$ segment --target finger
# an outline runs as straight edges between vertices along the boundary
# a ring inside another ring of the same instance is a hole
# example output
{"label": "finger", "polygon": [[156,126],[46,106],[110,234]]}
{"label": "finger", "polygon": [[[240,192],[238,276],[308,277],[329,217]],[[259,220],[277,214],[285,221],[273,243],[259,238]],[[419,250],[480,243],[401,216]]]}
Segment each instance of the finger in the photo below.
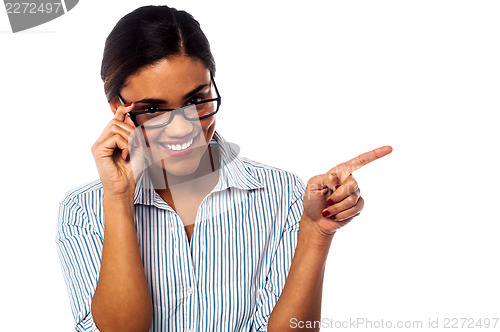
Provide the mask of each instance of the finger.
{"label": "finger", "polygon": [[136,128],[131,121],[131,123],[128,123],[127,119],[129,119],[129,117],[127,114],[125,122],[117,120],[118,119],[112,119],[109,124],[111,125],[112,124],[119,126],[128,131],[131,132],[136,129]]}
{"label": "finger", "polygon": [[116,121],[116,122],[111,123],[110,126],[109,131],[114,134],[119,134],[127,140],[127,142],[134,129],[134,128],[123,122]]}
{"label": "finger", "polygon": [[326,174],[322,174],[314,176],[310,178],[307,184],[308,187],[311,187],[311,189],[319,190],[326,189],[334,189],[336,184],[340,184],[338,177],[336,173],[324,173]]}
{"label": "finger", "polygon": [[331,215],[327,218],[337,221],[343,221],[354,216],[359,214],[362,210],[364,206],[364,201],[362,197],[360,196],[356,204],[350,208],[342,211],[333,215]]}
{"label": "finger", "polygon": [[339,227],[335,230],[337,230],[345,226],[346,225],[356,217],[361,214],[359,213],[358,213],[354,215],[353,216],[346,219],[340,220],[334,220],[339,223]]}
{"label": "finger", "polygon": [[343,211],[345,211],[355,206],[358,202],[361,196],[360,195],[360,191],[358,188],[356,191],[339,202],[329,206],[322,211],[322,215],[325,217],[333,216]]}
{"label": "finger", "polygon": [[330,205],[337,203],[343,200],[350,195],[358,190],[359,190],[358,184],[357,182],[352,175],[349,175],[346,179],[342,184],[337,184],[335,187],[335,191],[329,196],[327,200],[327,204]]}
{"label": "finger", "polygon": [[100,147],[98,147],[98,150],[102,151],[102,156],[106,156],[107,157],[112,156],[114,152],[117,148],[123,151],[121,153],[123,159],[125,160],[127,155],[128,155],[129,150],[128,149],[128,143],[121,135],[117,134],[115,134],[104,141]]}
{"label": "finger", "polygon": [[97,141],[102,142],[106,140],[116,134],[120,134],[121,135],[127,140],[134,129],[129,125],[123,122],[121,122],[115,119],[112,119],[108,124],[103,131],[101,135]]}
{"label": "finger", "polygon": [[126,115],[128,112],[132,111],[135,105],[133,104],[135,103],[131,103],[124,105],[120,105],[115,113],[115,115],[114,119],[123,122],[125,121]]}
{"label": "finger", "polygon": [[362,154],[348,161],[338,165],[331,169],[329,172],[334,172],[338,174],[342,184],[347,176],[365,165],[386,155],[392,152],[392,146],[384,146]]}
{"label": "finger", "polygon": [[128,124],[129,125],[133,128],[137,128],[131,118],[129,114],[127,112],[124,123]]}
{"label": "finger", "polygon": [[311,195],[315,195],[330,196],[334,189],[340,185],[340,181],[335,173],[325,173],[327,174],[322,174],[314,176],[308,180],[306,192]]}

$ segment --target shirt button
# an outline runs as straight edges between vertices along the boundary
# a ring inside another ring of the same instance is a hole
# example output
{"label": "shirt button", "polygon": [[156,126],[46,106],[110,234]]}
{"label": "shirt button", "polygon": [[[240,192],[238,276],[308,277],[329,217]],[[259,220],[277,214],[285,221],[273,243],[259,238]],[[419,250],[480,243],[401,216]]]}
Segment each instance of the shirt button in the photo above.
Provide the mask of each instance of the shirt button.
{"label": "shirt button", "polygon": [[[194,294],[193,293],[193,289],[189,287],[188,289],[187,287],[187,293],[190,295]],[[192,330],[187,330],[190,331]]]}
{"label": "shirt button", "polygon": [[194,332],[194,330],[192,329],[187,329],[186,332]]}

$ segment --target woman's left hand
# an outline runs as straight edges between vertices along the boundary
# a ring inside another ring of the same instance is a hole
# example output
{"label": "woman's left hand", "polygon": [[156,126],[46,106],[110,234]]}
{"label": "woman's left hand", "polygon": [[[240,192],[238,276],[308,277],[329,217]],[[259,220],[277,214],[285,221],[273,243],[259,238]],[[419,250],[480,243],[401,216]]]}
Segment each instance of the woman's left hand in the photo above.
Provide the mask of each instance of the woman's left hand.
{"label": "woman's left hand", "polygon": [[304,208],[303,215],[304,222],[310,222],[320,235],[325,236],[331,236],[338,229],[344,226],[348,223],[362,211],[364,205],[364,201],[360,194],[360,190],[357,183],[351,173],[367,164],[392,152],[392,147],[388,146],[384,146],[363,154],[344,163],[338,165],[331,169],[325,174],[314,176],[308,181],[304,197],[303,203]]}

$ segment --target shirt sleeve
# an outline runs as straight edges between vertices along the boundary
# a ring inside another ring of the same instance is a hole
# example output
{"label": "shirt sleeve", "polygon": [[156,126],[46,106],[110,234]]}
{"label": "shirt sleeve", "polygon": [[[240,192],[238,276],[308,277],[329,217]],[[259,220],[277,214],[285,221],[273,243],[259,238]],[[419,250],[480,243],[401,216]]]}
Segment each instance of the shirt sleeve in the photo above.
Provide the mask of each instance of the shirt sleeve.
{"label": "shirt sleeve", "polygon": [[251,331],[267,331],[269,317],[283,290],[297,244],[301,218],[303,210],[303,196],[305,191],[303,182],[300,178],[296,177],[297,182],[293,192],[292,201],[287,218],[275,255],[271,263],[271,267],[266,280],[265,287],[261,290],[256,303],[256,311],[254,317]]}
{"label": "shirt sleeve", "polygon": [[97,284],[100,266],[102,249],[102,239],[90,226],[89,219],[76,199],[71,199],[65,198],[59,205],[58,219],[56,235],[56,244],[64,278],[68,293],[76,331],[99,331],[94,323],[91,311],[91,301]]}

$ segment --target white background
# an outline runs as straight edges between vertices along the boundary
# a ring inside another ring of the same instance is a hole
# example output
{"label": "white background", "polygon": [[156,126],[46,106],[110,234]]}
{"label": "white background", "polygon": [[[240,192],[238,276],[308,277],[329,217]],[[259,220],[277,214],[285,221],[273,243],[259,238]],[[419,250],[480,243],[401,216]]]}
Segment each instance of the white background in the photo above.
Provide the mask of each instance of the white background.
{"label": "white background", "polygon": [[366,203],[362,214],[336,235],[329,253],[323,290],[322,317],[339,321],[362,318],[374,321],[423,320],[425,328],[429,318],[466,317],[500,317],[500,297],[498,185],[498,115],[500,100],[500,3],[496,1],[248,1],[243,4],[217,1],[82,1],[63,17],[22,33],[11,34],[7,14],[0,12],[0,73],[1,211],[0,253],[1,257],[0,311],[2,331],[71,331],[73,322],[54,240],[58,203],[66,191],[98,178],[90,148],[112,116],[99,75],[104,40],[120,17],[144,4],[166,4],[193,13],[210,41],[217,64],[216,80],[224,102],[217,118],[217,128],[226,139],[241,146],[241,155],[297,173],[304,181],[362,153],[389,144],[395,151],[354,173]]}

